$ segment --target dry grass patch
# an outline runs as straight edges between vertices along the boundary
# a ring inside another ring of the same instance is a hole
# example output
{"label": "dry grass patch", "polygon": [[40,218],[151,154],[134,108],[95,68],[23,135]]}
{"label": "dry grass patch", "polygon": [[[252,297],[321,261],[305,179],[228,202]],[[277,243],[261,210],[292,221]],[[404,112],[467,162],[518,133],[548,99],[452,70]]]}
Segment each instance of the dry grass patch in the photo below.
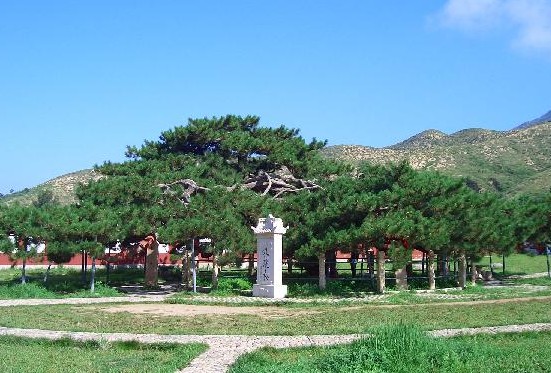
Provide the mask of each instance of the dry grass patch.
{"label": "dry grass patch", "polygon": [[144,304],[122,304],[107,306],[89,306],[84,309],[85,312],[95,312],[99,311],[109,313],[117,313],[126,312],[132,314],[143,314],[158,317],[189,317],[211,315],[255,315],[264,318],[280,318],[284,317],[288,318],[299,317],[321,313],[321,311],[306,309],[289,309],[278,307],[242,307],[222,306],[200,305],[166,304],[162,303],[158,304],[146,303]]}

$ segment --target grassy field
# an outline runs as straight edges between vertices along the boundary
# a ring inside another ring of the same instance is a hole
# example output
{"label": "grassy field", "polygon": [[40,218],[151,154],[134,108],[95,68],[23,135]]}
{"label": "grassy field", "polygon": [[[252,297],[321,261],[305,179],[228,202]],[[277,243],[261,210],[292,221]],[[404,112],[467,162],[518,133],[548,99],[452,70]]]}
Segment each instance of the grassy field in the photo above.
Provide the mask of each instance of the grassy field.
{"label": "grassy field", "polygon": [[311,373],[320,372],[400,372],[409,373],[440,372],[444,373],[471,372],[491,373],[498,372],[551,372],[551,356],[545,348],[551,344],[551,332],[491,335],[480,335],[447,339],[427,337],[419,328],[400,325],[394,325],[375,329],[372,337],[348,345],[320,348],[313,347],[279,350],[267,348],[242,356],[231,369],[230,373],[306,372]]}
{"label": "grassy field", "polygon": [[54,267],[47,276],[47,281],[45,281],[46,268],[32,268],[27,270],[27,284],[21,284],[21,272],[19,268],[4,269],[0,271],[0,299],[45,298],[84,297],[92,297],[119,296],[123,295],[112,286],[128,283],[138,283],[143,276],[143,270],[128,269],[111,271],[109,286],[105,285],[107,277],[105,269],[98,269],[96,275],[95,291],[93,294],[89,291],[90,283],[90,273],[88,272],[86,276],[86,281],[83,281],[80,270],[63,267]]}
{"label": "grassy field", "polygon": [[[524,275],[547,272],[547,260],[546,255],[532,255],[515,253],[505,257],[505,273],[503,273],[503,258],[499,255],[492,255],[492,264],[494,271],[497,275]],[[478,261],[477,264],[490,271],[490,256],[486,256]]]}
{"label": "grassy field", "polygon": [[0,349],[2,353],[2,359],[0,359],[0,372],[7,372],[21,373],[58,372],[168,372],[172,373],[188,365],[193,358],[206,350],[206,345],[198,344],[181,345],[177,344],[142,344],[135,342],[78,342],[67,340],[51,341],[2,336],[0,340]]}
{"label": "grassy field", "polygon": [[[423,293],[413,291],[391,292],[384,297],[366,303],[355,299],[370,294],[367,282],[345,277],[329,282],[328,290],[321,292],[316,289],[316,282],[299,279],[288,284],[294,297],[312,297],[309,303],[242,304],[233,306],[222,304],[216,307],[218,313],[202,312],[200,299],[186,292],[178,294],[165,303],[155,304],[148,308],[143,304],[125,304],[18,306],[0,308],[0,326],[73,331],[176,334],[253,335],[298,335],[375,333],[377,338],[363,340],[347,346],[282,350],[264,349],[241,358],[231,372],[436,372],[551,372],[551,359],[542,347],[551,345],[551,333],[528,333],[509,335],[465,337],[438,339],[425,337],[424,331],[446,328],[474,327],[551,322],[551,278],[507,279],[507,286],[489,288],[479,285],[462,289],[437,290],[428,297]],[[142,345],[135,343],[82,343],[66,341],[57,342],[0,337],[4,357],[0,363],[0,371],[29,372],[97,371],[102,372],[176,371],[205,349],[203,345]],[[62,268],[52,271],[47,284],[43,282],[44,270],[30,270],[30,284],[18,285],[19,270],[0,271],[0,298],[58,298],[90,295],[78,272]],[[527,274],[547,271],[545,257],[515,254],[506,259],[506,274]],[[252,283],[242,271],[232,271],[230,276],[221,279],[217,295],[222,296],[246,293]],[[139,284],[143,279],[143,270],[123,270],[110,273],[111,285]],[[98,286],[100,296],[121,294],[100,282]],[[181,304],[193,304],[199,310],[192,314],[180,313]],[[348,301],[334,304],[322,302],[334,297],[348,297]],[[104,280],[106,273],[99,270],[98,279]]]}
{"label": "grassy field", "polygon": [[[179,305],[169,305],[171,314],[161,313],[163,304],[154,305],[153,309],[137,312],[133,311],[135,305],[117,305],[113,304],[87,305],[16,306],[2,308],[0,314],[0,326],[56,330],[176,334],[281,335],[340,334],[362,333],[374,326],[398,322],[417,325],[424,330],[434,329],[551,322],[551,296],[521,299],[423,304],[385,305],[350,304],[342,305],[278,305],[258,307],[235,307],[219,308],[219,314],[197,312],[196,314],[178,314]],[[118,307],[117,312],[113,313],[114,307]]]}

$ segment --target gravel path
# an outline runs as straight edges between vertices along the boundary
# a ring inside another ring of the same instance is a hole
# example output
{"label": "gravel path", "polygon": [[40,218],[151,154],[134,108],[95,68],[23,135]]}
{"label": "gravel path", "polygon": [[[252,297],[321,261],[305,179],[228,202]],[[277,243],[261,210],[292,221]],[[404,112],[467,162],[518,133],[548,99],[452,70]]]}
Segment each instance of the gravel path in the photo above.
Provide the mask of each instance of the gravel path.
{"label": "gravel path", "polygon": [[[351,342],[362,337],[361,335],[326,335],[304,336],[243,336],[237,335],[233,336],[223,335],[169,335],[118,333],[69,332],[34,329],[25,329],[0,327],[0,335],[5,335],[35,338],[55,339],[68,338],[81,341],[138,341],[142,343],[189,343],[194,342],[205,343],[209,345],[209,349],[193,360],[189,366],[178,372],[183,373],[219,373],[226,372],[239,356],[262,347],[284,348],[304,346],[325,346]],[[474,328],[450,329],[431,331],[431,335],[439,337],[450,337],[460,335],[469,335],[481,333],[495,333],[551,330],[551,323],[541,323],[537,324],[514,325]]]}
{"label": "gravel path", "polygon": [[68,305],[83,304],[117,303],[133,303],[156,302],[161,302],[166,299],[166,295],[144,295],[142,296],[107,297],[101,298],[71,298],[49,299],[18,299],[0,300],[0,307],[21,306],[49,305],[70,304]]}
{"label": "gravel path", "polygon": [[325,346],[342,343],[348,343],[360,338],[360,335],[330,335],[308,336],[251,336],[229,335],[169,335],[147,334],[115,333],[73,332],[34,329],[28,329],[0,327],[0,335],[6,335],[33,338],[58,339],[67,338],[80,341],[137,341],[143,343],[190,343],[194,342],[205,343],[209,345],[209,349],[192,361],[190,365],[180,371],[188,373],[197,372],[205,373],[226,372],[229,367],[241,355],[262,347],[286,348],[304,346]]}

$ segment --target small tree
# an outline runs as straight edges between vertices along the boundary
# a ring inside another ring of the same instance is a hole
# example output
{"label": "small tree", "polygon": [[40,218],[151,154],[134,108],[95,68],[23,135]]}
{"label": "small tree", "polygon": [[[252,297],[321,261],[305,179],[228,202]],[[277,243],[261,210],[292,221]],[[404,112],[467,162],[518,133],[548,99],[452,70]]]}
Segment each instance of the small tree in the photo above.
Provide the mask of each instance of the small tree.
{"label": "small tree", "polygon": [[11,260],[15,262],[22,261],[22,273],[21,280],[22,284],[26,284],[26,270],[27,262],[32,259],[39,258],[42,254],[38,252],[38,246],[43,243],[42,237],[43,229],[43,220],[44,216],[39,209],[31,206],[12,205],[14,206],[4,207],[0,212],[0,224],[5,232],[9,233],[9,235],[1,246],[5,253],[9,255]]}

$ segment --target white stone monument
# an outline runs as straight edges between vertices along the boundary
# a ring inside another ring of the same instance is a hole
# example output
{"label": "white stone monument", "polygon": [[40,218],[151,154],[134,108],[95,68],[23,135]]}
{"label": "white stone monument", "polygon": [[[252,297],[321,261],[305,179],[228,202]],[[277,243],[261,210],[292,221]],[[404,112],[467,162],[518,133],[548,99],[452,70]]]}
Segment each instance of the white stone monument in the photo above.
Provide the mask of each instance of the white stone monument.
{"label": "white stone monument", "polygon": [[260,218],[257,227],[251,227],[257,238],[257,280],[255,285],[253,285],[253,296],[257,297],[274,298],[284,298],[287,294],[287,286],[282,284],[282,237],[286,232],[288,228],[284,227],[282,219],[273,217],[271,214],[266,218]]}

